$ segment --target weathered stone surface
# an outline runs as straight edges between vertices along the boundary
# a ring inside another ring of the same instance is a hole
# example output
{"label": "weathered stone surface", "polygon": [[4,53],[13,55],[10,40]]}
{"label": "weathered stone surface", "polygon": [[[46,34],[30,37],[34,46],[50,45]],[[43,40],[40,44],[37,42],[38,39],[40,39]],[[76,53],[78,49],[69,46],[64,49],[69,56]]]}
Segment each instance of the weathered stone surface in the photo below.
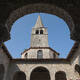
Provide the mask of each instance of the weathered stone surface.
{"label": "weathered stone surface", "polygon": [[[37,48],[39,49],[31,49],[27,51],[26,51],[22,54],[22,58],[29,59],[37,59],[37,52],[40,50],[42,50],[43,55],[43,59],[51,59],[58,58],[58,54],[55,52],[49,49],[44,48],[46,49],[42,48],[44,49]],[[27,54],[27,56],[24,55]],[[54,56],[55,53],[55,58]]]}

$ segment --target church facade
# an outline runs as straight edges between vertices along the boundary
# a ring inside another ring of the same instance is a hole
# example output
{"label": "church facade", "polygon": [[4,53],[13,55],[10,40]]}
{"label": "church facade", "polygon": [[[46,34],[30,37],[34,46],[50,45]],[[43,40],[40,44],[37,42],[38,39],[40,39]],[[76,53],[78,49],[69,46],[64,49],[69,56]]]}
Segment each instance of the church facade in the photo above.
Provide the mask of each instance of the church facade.
{"label": "church facade", "polygon": [[21,53],[21,58],[19,59],[13,59],[7,49],[5,45],[3,43],[2,46],[0,48],[0,80],[80,80],[80,44],[77,42],[75,42],[75,43],[71,50],[66,59],[60,58],[59,57],[59,53],[54,50],[50,47],[49,48],[48,41],[48,34],[47,29],[42,23],[42,21],[39,15],[37,21],[35,25],[32,29],[31,39],[31,43],[30,48],[25,50],[25,51]]}

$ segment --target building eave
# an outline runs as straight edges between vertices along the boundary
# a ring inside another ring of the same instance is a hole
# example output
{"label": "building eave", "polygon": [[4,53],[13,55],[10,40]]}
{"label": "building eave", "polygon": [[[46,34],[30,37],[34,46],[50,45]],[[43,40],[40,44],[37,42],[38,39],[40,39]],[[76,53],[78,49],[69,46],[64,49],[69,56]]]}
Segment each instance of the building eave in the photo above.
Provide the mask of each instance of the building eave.
{"label": "building eave", "polygon": [[60,54],[51,48],[49,47],[30,47],[30,48],[25,50],[25,51],[21,53],[21,55],[25,53],[27,51],[31,49],[49,49],[54,52],[58,55]]}
{"label": "building eave", "polygon": [[47,64],[54,63],[52,64],[61,63],[70,64],[69,60],[68,62],[67,59],[62,58],[60,59],[23,59],[19,58],[21,59],[14,59],[10,60],[13,62],[17,62],[22,63],[20,62],[29,63],[33,63],[31,64],[35,63],[39,63],[37,64],[42,63],[44,63],[42,64],[47,63]]}

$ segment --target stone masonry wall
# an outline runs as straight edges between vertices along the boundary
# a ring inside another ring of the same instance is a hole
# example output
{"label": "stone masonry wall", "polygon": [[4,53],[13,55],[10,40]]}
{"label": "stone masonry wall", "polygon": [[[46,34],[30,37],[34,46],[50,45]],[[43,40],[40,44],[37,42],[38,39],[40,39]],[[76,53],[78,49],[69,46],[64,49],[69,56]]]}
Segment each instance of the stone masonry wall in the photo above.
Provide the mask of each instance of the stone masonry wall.
{"label": "stone masonry wall", "polygon": [[50,76],[51,80],[55,80],[55,73],[58,71],[64,71],[66,74],[67,80],[71,80],[69,79],[75,80],[79,78],[78,75],[79,74],[76,74],[73,67],[69,64],[56,64],[58,63],[52,64],[38,64],[30,63],[32,64],[22,63],[24,64],[16,63],[11,63],[9,70],[9,71],[8,75],[7,80],[13,80],[14,75],[16,71],[23,71],[26,75],[26,80],[30,80],[30,77],[32,70],[38,67],[43,67],[47,69],[48,69]]}

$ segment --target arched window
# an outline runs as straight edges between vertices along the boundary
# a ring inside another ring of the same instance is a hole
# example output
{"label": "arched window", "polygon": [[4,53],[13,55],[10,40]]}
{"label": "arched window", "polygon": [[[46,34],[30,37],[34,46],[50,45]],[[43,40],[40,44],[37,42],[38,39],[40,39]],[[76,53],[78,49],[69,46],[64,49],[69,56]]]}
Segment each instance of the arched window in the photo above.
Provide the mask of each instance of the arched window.
{"label": "arched window", "polygon": [[40,30],[40,34],[43,34],[43,30]]}
{"label": "arched window", "polygon": [[65,72],[61,71],[57,71],[59,72],[56,72],[55,76],[55,80],[67,80]]}
{"label": "arched window", "polygon": [[3,64],[0,64],[0,80],[3,80],[5,70]]}
{"label": "arched window", "polygon": [[21,71],[17,71],[14,75],[13,80],[26,80],[26,76],[24,72]]}
{"label": "arched window", "polygon": [[28,53],[26,53],[25,56],[26,59],[28,54]]}
{"label": "arched window", "polygon": [[77,71],[80,75],[80,67],[77,63],[75,66],[75,71]]}
{"label": "arched window", "polygon": [[36,34],[39,34],[39,30],[36,30]]}
{"label": "arched window", "polygon": [[50,74],[48,70],[46,68],[42,67],[38,67],[34,69],[31,74],[30,79],[31,80],[50,80]]}
{"label": "arched window", "polygon": [[38,59],[42,59],[43,58],[43,54],[42,50],[38,50],[37,53],[37,57]]}
{"label": "arched window", "polygon": [[54,52],[53,54],[53,58],[55,59],[56,58],[56,54]]}

